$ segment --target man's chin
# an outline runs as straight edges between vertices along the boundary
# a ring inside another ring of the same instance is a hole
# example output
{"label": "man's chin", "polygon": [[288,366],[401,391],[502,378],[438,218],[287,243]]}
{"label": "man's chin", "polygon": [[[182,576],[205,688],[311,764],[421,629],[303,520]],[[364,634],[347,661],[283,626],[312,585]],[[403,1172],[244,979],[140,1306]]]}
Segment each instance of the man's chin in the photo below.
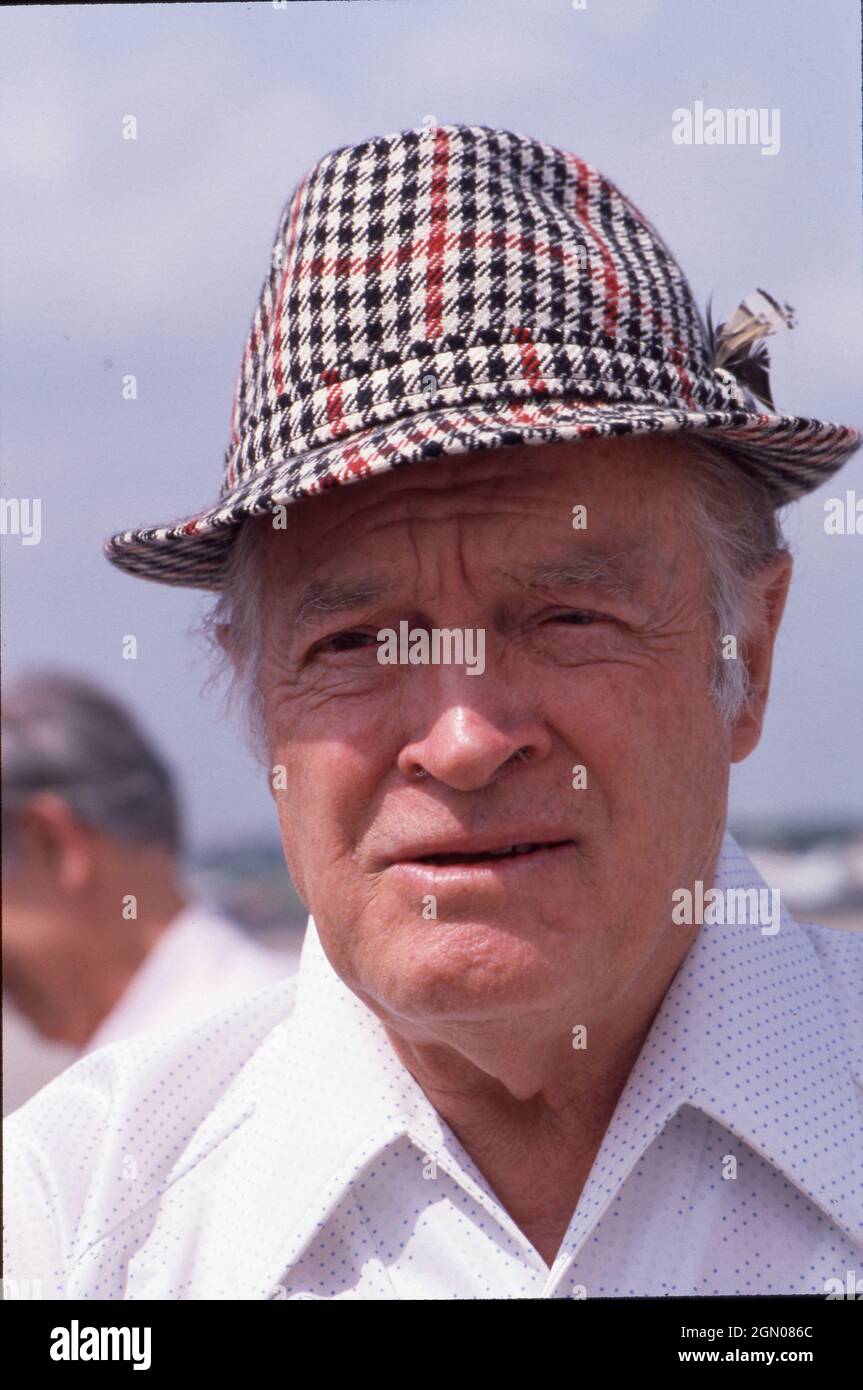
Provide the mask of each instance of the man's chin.
{"label": "man's chin", "polygon": [[561,926],[556,930],[537,918],[514,921],[478,917],[461,920],[436,920],[378,928],[365,950],[353,950],[349,983],[377,1013],[408,1020],[489,1019],[511,1015],[514,1009],[545,1008],[560,994],[561,980],[573,972],[572,947]]}

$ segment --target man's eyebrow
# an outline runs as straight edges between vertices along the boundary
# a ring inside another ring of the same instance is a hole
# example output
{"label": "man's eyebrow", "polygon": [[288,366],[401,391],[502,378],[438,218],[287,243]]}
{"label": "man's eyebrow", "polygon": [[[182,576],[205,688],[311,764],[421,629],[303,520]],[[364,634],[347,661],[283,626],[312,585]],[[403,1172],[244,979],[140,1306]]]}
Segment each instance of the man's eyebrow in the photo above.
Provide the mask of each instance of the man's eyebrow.
{"label": "man's eyebrow", "polygon": [[617,597],[632,598],[639,590],[646,580],[646,568],[640,557],[641,547],[613,554],[599,549],[582,550],[577,554],[569,554],[555,558],[538,560],[524,566],[500,568],[499,573],[521,585],[533,589],[550,589],[592,586],[600,588]]}
{"label": "man's eyebrow", "polygon": [[292,618],[293,626],[307,626],[336,614],[349,611],[371,603],[393,591],[394,586],[390,581],[364,579],[353,581],[341,581],[327,580],[311,582],[302,588],[295,605]]}
{"label": "man's eyebrow", "polygon": [[[643,581],[643,566],[637,561],[638,550],[613,554],[597,550],[583,551],[578,554],[536,561],[521,567],[495,567],[500,575],[530,589],[547,589],[593,585],[621,597],[632,597]],[[322,580],[309,583],[299,593],[292,615],[292,625],[302,627],[372,603],[394,592],[396,585],[391,581],[368,578],[351,581]]]}

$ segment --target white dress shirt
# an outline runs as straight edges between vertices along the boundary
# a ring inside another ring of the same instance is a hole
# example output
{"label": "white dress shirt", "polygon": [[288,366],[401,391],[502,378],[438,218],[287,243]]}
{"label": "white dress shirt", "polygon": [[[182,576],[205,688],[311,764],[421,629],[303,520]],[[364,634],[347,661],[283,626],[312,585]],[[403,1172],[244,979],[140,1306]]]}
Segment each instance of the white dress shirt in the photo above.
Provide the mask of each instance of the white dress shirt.
{"label": "white dress shirt", "polygon": [[12,1003],[3,999],[3,1113],[12,1111],[79,1058],[132,1034],[191,1023],[242,996],[259,990],[261,986],[294,971],[294,957],[258,944],[245,931],[204,903],[191,902],[178,912],[147,954],[124,991],[82,1048],[45,1039]]}
{"label": "white dress shirt", "polygon": [[[116,1043],[78,1062],[6,1122],[7,1277],[41,1280],[43,1297],[110,1299],[443,1299],[825,1293],[825,1281],[863,1272],[863,936],[796,922],[785,912],[775,935],[747,925],[702,926],[663,1001],[620,1099],[551,1269],[523,1236],[460,1144],[392,1050],[381,1023],[335,976],[310,918],[299,974],[174,1035]],[[715,884],[719,888],[764,886],[758,872],[727,834]]]}

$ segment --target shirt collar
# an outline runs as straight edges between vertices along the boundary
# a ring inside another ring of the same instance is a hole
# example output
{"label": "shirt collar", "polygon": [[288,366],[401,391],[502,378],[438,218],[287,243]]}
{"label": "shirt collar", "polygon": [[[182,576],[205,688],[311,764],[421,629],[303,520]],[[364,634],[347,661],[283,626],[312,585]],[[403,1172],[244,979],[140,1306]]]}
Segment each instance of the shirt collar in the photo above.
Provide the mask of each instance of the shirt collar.
{"label": "shirt collar", "polygon": [[[701,1109],[768,1160],[846,1232],[860,1239],[859,1187],[862,1161],[856,1152],[859,1106],[827,975],[806,930],[783,910],[779,932],[765,936],[758,925],[702,926],[668,990],[625,1087],[579,1201],[559,1258],[573,1257],[645,1149],[682,1104]],[[382,1023],[343,983],[326,959],[313,919],[309,918],[292,1014],[273,1030],[241,1076],[245,1112],[234,1127],[216,1114],[179,1166],[187,1170],[203,1157],[214,1133],[224,1139],[212,1183],[210,1214],[198,1234],[194,1256],[196,1290],[223,1260],[228,1222],[237,1297],[268,1298],[371,1158],[404,1133],[446,1166],[447,1137],[438,1114],[393,1050]],[[725,835],[715,881],[718,889],[766,886],[732,836]],[[801,1115],[800,1078],[807,1079],[806,1112]],[[463,1169],[454,1174],[467,1187],[474,1183]],[[159,1296],[144,1289],[137,1297]]]}
{"label": "shirt collar", "polygon": [[[775,1167],[854,1240],[863,1236],[860,1196],[863,1168],[859,1147],[861,1112],[851,1060],[827,970],[808,931],[783,908],[777,933],[765,934],[757,923],[703,924],[667,992],[618,1103],[563,1245],[572,1259],[647,1147],[682,1105],[689,1104],[717,1121]],[[713,884],[718,890],[767,889],[764,880],[730,833],[725,834]]]}

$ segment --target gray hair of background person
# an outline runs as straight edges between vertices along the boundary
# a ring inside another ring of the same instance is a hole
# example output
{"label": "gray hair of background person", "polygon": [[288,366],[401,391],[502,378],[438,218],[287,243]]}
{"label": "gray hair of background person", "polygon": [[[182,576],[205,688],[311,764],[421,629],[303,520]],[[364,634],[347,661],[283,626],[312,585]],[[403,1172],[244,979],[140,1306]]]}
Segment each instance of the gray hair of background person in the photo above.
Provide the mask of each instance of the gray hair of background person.
{"label": "gray hair of background person", "polygon": [[49,791],[59,796],[82,822],[101,832],[134,843],[160,845],[176,853],[181,845],[180,816],[174,780],[167,766],[122,704],[84,679],[57,671],[32,671],[10,682],[2,701],[2,845],[5,870],[15,865],[18,817],[32,796]]}

